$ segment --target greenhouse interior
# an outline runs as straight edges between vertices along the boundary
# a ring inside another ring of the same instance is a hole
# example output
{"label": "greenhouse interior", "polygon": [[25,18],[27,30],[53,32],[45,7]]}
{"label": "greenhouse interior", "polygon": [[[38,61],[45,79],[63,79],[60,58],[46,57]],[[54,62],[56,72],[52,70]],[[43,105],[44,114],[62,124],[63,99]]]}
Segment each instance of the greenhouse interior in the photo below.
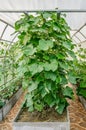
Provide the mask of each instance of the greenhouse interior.
{"label": "greenhouse interior", "polygon": [[0,130],[86,130],[86,0],[30,0],[0,0]]}

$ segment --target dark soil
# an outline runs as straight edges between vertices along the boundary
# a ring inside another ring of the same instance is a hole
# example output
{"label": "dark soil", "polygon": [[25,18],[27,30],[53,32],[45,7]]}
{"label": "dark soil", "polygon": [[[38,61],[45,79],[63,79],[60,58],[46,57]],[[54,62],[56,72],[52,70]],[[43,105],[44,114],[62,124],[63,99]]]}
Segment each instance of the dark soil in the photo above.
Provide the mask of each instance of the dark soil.
{"label": "dark soil", "polygon": [[29,112],[28,109],[25,108],[23,109],[22,110],[18,117],[17,122],[58,122],[56,121],[60,122],[64,122],[67,121],[67,111],[66,111],[61,115],[56,112],[53,108],[50,108],[46,110],[44,110],[41,112],[36,111],[34,112]]}

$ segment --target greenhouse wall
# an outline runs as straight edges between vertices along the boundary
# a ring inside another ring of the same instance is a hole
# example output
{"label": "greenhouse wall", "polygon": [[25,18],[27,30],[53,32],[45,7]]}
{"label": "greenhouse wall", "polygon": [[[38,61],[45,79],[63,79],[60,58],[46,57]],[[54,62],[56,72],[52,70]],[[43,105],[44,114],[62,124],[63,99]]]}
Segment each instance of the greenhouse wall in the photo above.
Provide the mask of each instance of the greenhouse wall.
{"label": "greenhouse wall", "polygon": [[86,41],[84,42],[82,42],[81,45],[83,48],[86,48]]}

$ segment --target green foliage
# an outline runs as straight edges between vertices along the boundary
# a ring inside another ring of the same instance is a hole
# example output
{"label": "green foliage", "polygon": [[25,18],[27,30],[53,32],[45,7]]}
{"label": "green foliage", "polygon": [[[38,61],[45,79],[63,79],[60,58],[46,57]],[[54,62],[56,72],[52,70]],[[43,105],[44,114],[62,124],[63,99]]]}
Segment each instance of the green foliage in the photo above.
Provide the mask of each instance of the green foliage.
{"label": "green foliage", "polygon": [[[0,42],[1,47],[0,50],[0,106],[3,106],[6,102],[7,101],[11,98],[16,91],[20,88],[21,84],[21,80],[18,76],[18,78],[15,78],[16,74],[17,65],[17,61],[16,63],[13,61],[16,61],[16,53],[14,53],[15,48],[14,44],[13,46],[10,46],[9,50],[6,48],[8,44],[9,43],[6,43]],[[19,60],[19,57],[18,58]]]}
{"label": "green foliage", "polygon": [[76,77],[75,76],[72,72],[68,74],[68,79],[70,83],[75,84],[76,84]]}
{"label": "green foliage", "polygon": [[75,68],[75,74],[77,78],[77,86],[78,84],[77,90],[77,94],[84,97],[85,99],[86,97],[86,49],[82,48],[81,47],[80,45],[79,48],[79,49],[76,54],[78,58],[79,59],[74,62]]}
{"label": "green foliage", "polygon": [[[73,62],[73,58],[75,58],[74,52],[72,51],[74,47],[71,40],[69,32],[70,29],[67,24],[64,18],[62,16],[58,21],[57,17],[57,13],[41,12],[39,14],[33,15],[29,14],[28,16],[25,15],[19,20],[15,23],[15,28],[16,32],[20,32],[18,37],[19,39],[17,45],[20,50],[18,53],[18,56],[20,53],[21,57],[17,58],[18,66],[17,70],[22,72],[21,74],[24,78],[23,83],[23,87],[25,84],[25,88],[28,88],[28,92],[26,96],[26,106],[28,107],[29,111],[34,111],[35,109],[39,111],[42,111],[44,107],[48,106],[50,107],[54,107],[54,108],[58,113],[62,114],[63,110],[64,111],[68,104],[66,98],[73,98],[73,93],[71,89],[67,86],[68,82],[68,81],[72,80],[73,83],[75,83],[75,80],[71,74],[71,65]],[[71,61],[70,62],[69,57],[72,57]],[[65,85],[68,87],[64,88],[64,86]]]}
{"label": "green foliage", "polygon": [[20,87],[21,85],[21,81],[18,81],[18,80],[14,82],[9,82],[8,84],[4,85],[1,87],[0,88],[0,99],[4,100],[5,102],[10,99],[13,95],[14,94],[15,94]]}
{"label": "green foliage", "polygon": [[47,51],[48,49],[53,47],[53,41],[49,40],[47,40],[41,39],[43,40],[39,40],[38,50],[39,49],[40,50]]}
{"label": "green foliage", "polygon": [[67,87],[63,89],[63,94],[65,97],[69,97],[70,99],[73,98],[73,93],[72,89],[67,86],[65,86]]}

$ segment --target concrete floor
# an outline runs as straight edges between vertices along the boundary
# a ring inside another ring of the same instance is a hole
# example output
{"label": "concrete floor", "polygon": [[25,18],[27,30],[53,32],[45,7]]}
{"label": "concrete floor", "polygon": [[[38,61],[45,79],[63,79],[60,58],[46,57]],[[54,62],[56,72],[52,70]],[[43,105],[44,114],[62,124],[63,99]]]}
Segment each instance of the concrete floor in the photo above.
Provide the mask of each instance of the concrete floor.
{"label": "concrete floor", "polygon": [[[86,111],[82,105],[79,101],[78,97],[75,95],[75,99],[73,101],[69,100],[68,101],[70,105],[68,109],[69,109],[69,113],[71,125],[71,130],[86,130]],[[23,93],[22,95],[15,105],[11,110],[7,116],[6,117],[4,121],[0,122],[0,130],[13,130],[12,126],[12,122],[14,119],[14,118],[19,110],[19,109],[21,105],[24,100],[24,97],[26,93]]]}

